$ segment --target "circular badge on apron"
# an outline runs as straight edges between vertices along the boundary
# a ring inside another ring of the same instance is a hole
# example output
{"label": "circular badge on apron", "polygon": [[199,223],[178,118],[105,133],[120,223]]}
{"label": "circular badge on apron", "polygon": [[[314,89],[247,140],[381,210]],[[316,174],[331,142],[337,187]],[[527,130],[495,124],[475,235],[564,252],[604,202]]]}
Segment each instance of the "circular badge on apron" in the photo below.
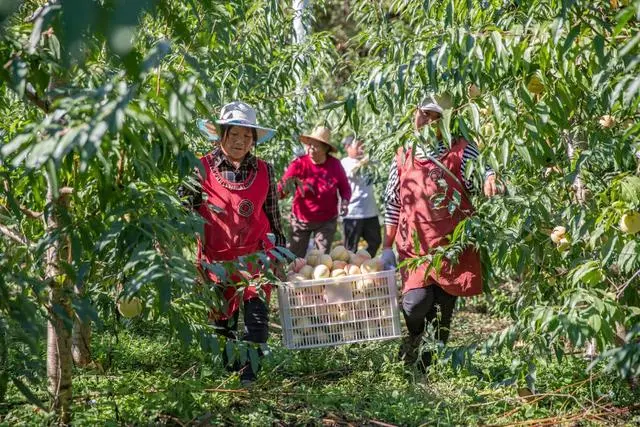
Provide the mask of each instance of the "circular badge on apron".
{"label": "circular badge on apron", "polygon": [[441,170],[437,169],[433,169],[429,172],[429,176],[432,181],[436,183],[438,183],[438,181],[444,177],[444,172]]}
{"label": "circular badge on apron", "polygon": [[239,203],[238,208],[238,214],[244,217],[248,217],[253,214],[254,208],[254,203],[247,199],[244,199]]}

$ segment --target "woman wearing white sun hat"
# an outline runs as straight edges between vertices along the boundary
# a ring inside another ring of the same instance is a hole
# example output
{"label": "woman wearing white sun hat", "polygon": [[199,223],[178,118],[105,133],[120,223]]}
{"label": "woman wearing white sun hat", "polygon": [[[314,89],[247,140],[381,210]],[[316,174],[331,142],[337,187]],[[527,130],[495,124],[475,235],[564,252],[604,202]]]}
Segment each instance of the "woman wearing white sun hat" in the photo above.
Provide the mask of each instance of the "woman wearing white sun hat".
{"label": "woman wearing white sun hat", "polygon": [[[263,286],[265,299],[260,298],[257,289],[252,286],[246,287],[241,296],[237,292],[237,285],[244,279],[236,272],[227,278],[219,277],[210,270],[202,268],[202,263],[213,264],[217,262],[232,261],[242,256],[271,249],[274,245],[268,237],[268,233],[275,234],[275,244],[282,247],[286,244],[281,224],[281,217],[278,206],[277,188],[272,167],[252,154],[251,150],[255,145],[266,141],[272,137],[275,130],[257,125],[255,110],[244,102],[235,101],[223,106],[219,119],[214,122],[207,120],[198,120],[197,125],[202,134],[217,144],[212,151],[200,159],[204,177],[199,172],[197,181],[190,191],[182,190],[182,195],[187,196],[189,203],[205,220],[204,234],[198,243],[198,263],[207,278],[221,286],[227,309],[222,311],[212,310],[211,319],[223,335],[235,339],[240,302],[244,302],[244,315],[245,333],[242,340],[260,344],[266,343],[268,335],[268,305],[271,289],[269,285]],[[237,362],[228,368],[241,371],[242,383],[249,383],[255,380],[255,373],[248,362],[242,367]],[[248,272],[253,278],[259,274],[258,267],[249,265]]]}

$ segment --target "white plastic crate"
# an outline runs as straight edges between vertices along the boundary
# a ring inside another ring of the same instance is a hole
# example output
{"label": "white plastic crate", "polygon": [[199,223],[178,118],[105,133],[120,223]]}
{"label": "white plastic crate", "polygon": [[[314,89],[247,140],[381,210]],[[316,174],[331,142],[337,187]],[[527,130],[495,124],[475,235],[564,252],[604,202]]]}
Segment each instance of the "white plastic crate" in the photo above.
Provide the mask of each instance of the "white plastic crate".
{"label": "white plastic crate", "polygon": [[349,343],[389,339],[401,336],[395,271],[380,272],[334,278],[281,283],[278,289],[278,296],[283,335],[284,346],[289,349],[300,349],[332,346]]}

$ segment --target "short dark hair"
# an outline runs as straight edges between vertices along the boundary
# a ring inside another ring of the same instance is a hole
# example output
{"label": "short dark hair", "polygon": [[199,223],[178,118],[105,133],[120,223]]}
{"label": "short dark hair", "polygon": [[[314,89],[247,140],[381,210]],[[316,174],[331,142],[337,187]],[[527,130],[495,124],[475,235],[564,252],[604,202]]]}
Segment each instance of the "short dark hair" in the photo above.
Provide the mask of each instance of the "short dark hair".
{"label": "short dark hair", "polygon": [[[220,140],[224,138],[231,127],[236,126],[241,127],[245,127],[243,126],[235,125],[231,124],[227,124],[225,125],[221,125],[221,129],[222,133]],[[257,135],[257,130],[254,128],[250,128],[252,132],[252,135],[254,144],[258,141]]]}

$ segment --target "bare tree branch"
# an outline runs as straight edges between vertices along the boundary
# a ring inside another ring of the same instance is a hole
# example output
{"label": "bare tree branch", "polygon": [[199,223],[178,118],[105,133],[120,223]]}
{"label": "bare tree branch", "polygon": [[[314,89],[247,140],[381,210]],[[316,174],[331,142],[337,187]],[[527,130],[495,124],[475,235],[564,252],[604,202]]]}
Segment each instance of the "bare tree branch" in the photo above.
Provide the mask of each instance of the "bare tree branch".
{"label": "bare tree branch", "polygon": [[[585,202],[587,197],[588,191],[581,177],[580,165],[575,166],[577,169],[575,178],[572,184],[572,187],[575,192],[575,200],[582,206]],[[566,149],[569,160],[571,163],[575,158],[576,154],[576,150],[578,143],[571,132],[567,131],[565,134],[565,138],[567,143],[567,147]]]}
{"label": "bare tree branch", "polygon": [[628,286],[632,283],[634,279],[640,275],[640,269],[633,274],[629,280],[618,289],[617,290],[616,297],[619,299],[622,295]]}
{"label": "bare tree branch", "polygon": [[23,245],[27,246],[29,245],[27,239],[23,236],[16,232],[1,224],[0,225],[0,232],[6,236],[19,243]]}
{"label": "bare tree branch", "polygon": [[[28,217],[33,219],[37,219],[41,217],[44,213],[36,211],[30,209],[20,204],[19,203],[18,207],[22,213],[23,213]],[[8,194],[11,192],[11,188],[7,179],[3,179],[3,186],[6,193]],[[8,207],[5,205],[0,205],[1,206]]]}
{"label": "bare tree branch", "polygon": [[[48,113],[50,109],[50,104],[47,100],[40,97],[36,92],[32,85],[27,82],[23,97],[25,99],[31,102],[35,106],[44,112]],[[7,70],[9,68],[10,68],[14,60],[19,59],[19,57],[17,56],[8,61],[0,70],[0,80],[5,82],[9,88],[15,91],[15,89],[12,84],[11,78]]]}

